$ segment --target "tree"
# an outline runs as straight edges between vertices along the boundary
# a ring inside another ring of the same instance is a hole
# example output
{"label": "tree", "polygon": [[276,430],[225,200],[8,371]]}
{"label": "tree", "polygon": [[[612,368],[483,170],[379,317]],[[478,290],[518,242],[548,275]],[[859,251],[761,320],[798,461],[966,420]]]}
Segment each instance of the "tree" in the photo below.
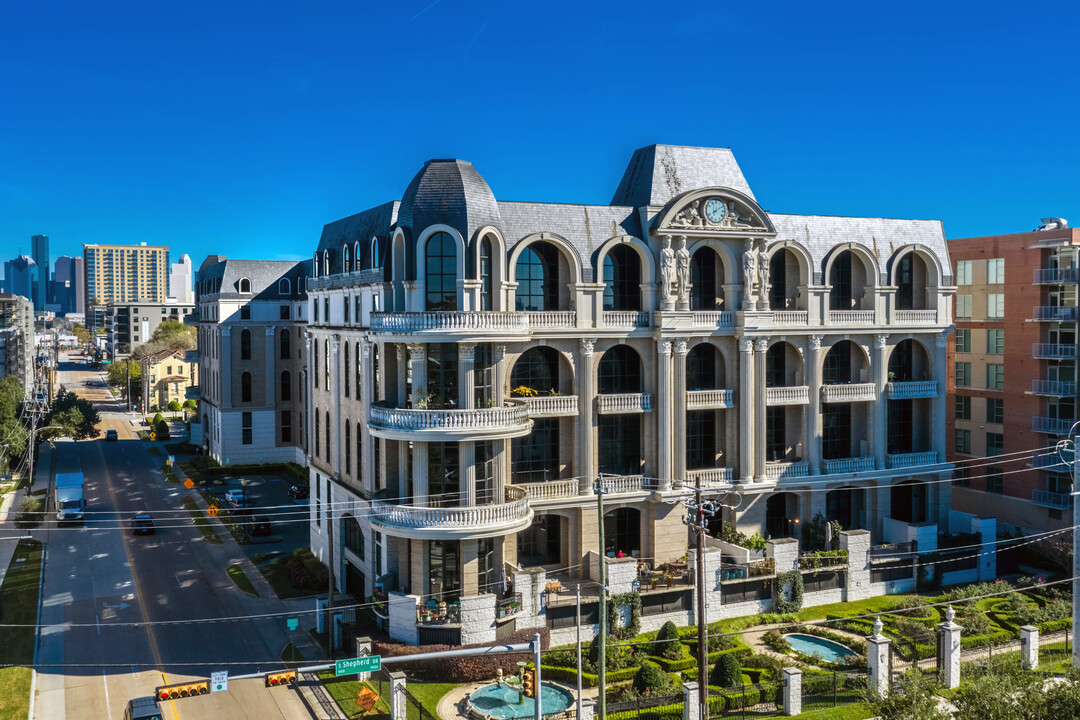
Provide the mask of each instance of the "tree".
{"label": "tree", "polygon": [[153,353],[163,350],[191,350],[197,348],[195,328],[187,326],[176,320],[166,320],[159,325],[149,340],[134,351],[133,356],[137,358],[141,358]]}
{"label": "tree", "polygon": [[990,662],[988,674],[976,678],[969,684],[964,683],[952,701],[956,708],[954,720],[983,720],[990,717],[996,720],[1027,720],[1031,718],[1051,718],[1044,710],[1046,699],[1043,689],[1043,677],[1032,672],[1021,669],[1015,660],[1000,661],[996,660]]}
{"label": "tree", "polygon": [[79,397],[72,392],[61,391],[56,397],[42,427],[57,426],[38,433],[40,438],[45,439],[56,437],[70,437],[76,440],[81,440],[97,437],[98,433],[96,426],[101,417],[90,401]]}
{"label": "tree", "polygon": [[738,661],[732,653],[725,653],[718,659],[711,672],[709,680],[712,685],[724,688],[733,687],[742,683],[742,669]]}
{"label": "tree", "polygon": [[[832,550],[839,549],[841,525],[837,520],[827,521],[823,514],[818,512],[804,530],[804,544],[807,551]],[[832,532],[831,543],[826,541],[827,533],[826,526],[831,526]]]}
{"label": "tree", "polygon": [[168,424],[163,418],[155,424],[155,431],[158,440],[166,440],[170,437]]}
{"label": "tree", "polygon": [[[110,386],[120,389],[122,398],[127,398],[128,390],[130,391],[132,401],[138,403],[142,398],[141,367],[140,362],[133,360],[114,362],[108,368],[107,380]],[[125,385],[129,386],[126,390]]]}
{"label": "tree", "polygon": [[917,670],[909,670],[904,674],[899,690],[894,690],[884,697],[876,697],[872,702],[872,707],[882,720],[950,720],[950,715],[940,707],[934,688],[934,683]]}
{"label": "tree", "polygon": [[191,414],[195,413],[197,409],[197,402],[193,399],[187,399],[183,404],[183,409],[187,412]]}
{"label": "tree", "polygon": [[0,472],[6,472],[10,466],[10,460],[22,456],[26,449],[29,432],[19,420],[18,411],[23,398],[23,389],[17,377],[13,375],[0,379],[0,438],[4,442],[0,448]]}
{"label": "tree", "polygon": [[168,410],[174,413],[180,412],[182,408],[181,404],[177,400],[173,399],[168,405]]}
{"label": "tree", "polygon": [[88,330],[83,326],[76,324],[72,331],[78,341],[82,345],[86,345],[90,343],[91,336]]}

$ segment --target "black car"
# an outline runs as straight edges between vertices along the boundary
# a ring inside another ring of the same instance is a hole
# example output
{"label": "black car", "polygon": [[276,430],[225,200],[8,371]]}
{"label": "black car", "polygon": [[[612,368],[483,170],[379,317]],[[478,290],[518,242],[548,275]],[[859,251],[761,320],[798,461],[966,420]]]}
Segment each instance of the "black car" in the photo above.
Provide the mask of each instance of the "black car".
{"label": "black car", "polygon": [[140,514],[135,516],[132,522],[132,531],[134,535],[147,534],[155,534],[155,528],[154,522],[150,514]]}
{"label": "black car", "polygon": [[251,536],[266,536],[271,534],[271,525],[269,519],[265,516],[253,516],[247,528]]}
{"label": "black car", "polygon": [[118,441],[118,434],[115,429],[111,429],[106,431],[105,440],[108,441]]}
{"label": "black car", "polygon": [[300,486],[294,485],[289,488],[289,497],[293,499],[307,499],[309,496],[309,488],[306,486]]}

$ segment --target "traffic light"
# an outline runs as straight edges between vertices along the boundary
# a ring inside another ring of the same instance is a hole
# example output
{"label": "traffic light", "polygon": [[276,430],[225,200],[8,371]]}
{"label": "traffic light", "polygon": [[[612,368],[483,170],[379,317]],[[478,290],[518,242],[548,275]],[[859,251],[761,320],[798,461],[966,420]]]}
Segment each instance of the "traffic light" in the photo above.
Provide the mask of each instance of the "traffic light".
{"label": "traffic light", "polygon": [[296,671],[291,670],[275,673],[271,673],[266,676],[265,681],[266,687],[274,687],[292,684],[296,683],[297,675]]}
{"label": "traffic light", "polygon": [[155,696],[161,701],[169,700],[199,695],[205,694],[209,693],[209,681],[205,680],[200,681],[174,684],[173,685],[161,686],[156,688]]}
{"label": "traffic light", "polygon": [[532,698],[536,697],[536,673],[535,669],[526,669],[524,672],[523,682],[524,696]]}

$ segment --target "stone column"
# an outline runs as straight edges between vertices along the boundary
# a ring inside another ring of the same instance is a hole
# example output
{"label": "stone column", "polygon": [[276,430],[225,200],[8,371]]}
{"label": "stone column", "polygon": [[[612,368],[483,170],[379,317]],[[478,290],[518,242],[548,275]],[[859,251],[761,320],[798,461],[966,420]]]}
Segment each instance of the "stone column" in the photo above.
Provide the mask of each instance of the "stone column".
{"label": "stone column", "polygon": [[802,671],[798,668],[788,667],[783,669],[784,675],[783,704],[783,712],[785,716],[793,716],[802,713],[802,691],[801,687],[802,677]]}
{"label": "stone column", "polygon": [[[370,637],[364,636],[359,636],[355,637],[356,655],[358,657],[369,656],[371,653],[372,642]],[[357,673],[357,680],[361,682],[367,681],[370,677],[370,672]]]}
{"label": "stone column", "polygon": [[232,379],[231,346],[231,326],[222,324],[221,329],[221,410],[230,409],[233,407],[232,400]]}
{"label": "stone column", "polygon": [[763,482],[767,479],[766,467],[766,354],[769,344],[769,338],[760,337],[755,340],[754,367],[754,388],[755,392],[753,432],[754,436],[754,482]]}
{"label": "stone column", "polygon": [[950,604],[946,612],[946,622],[939,624],[938,629],[943,636],[941,645],[943,656],[938,658],[940,682],[946,689],[954,689],[960,685],[961,631],[961,627],[954,622],[955,612]]}
{"label": "stone column", "polygon": [[474,391],[475,385],[474,371],[476,343],[458,343],[459,379],[458,406],[462,409],[473,409],[475,405]]}
{"label": "stone column", "polygon": [[695,681],[683,681],[683,688],[684,699],[683,708],[683,720],[708,720],[701,717],[699,683]]}
{"label": "stone column", "polygon": [[820,357],[823,335],[816,334],[810,336],[806,361],[806,381],[809,388],[809,403],[804,424],[804,439],[806,450],[806,455],[810,475],[820,475],[821,411],[821,384]]}
{"label": "stone column", "polygon": [[390,684],[390,700],[389,700],[391,720],[407,720],[406,702],[407,703],[405,694],[406,684],[406,677],[404,672],[389,672]]}
{"label": "stone column", "polygon": [[846,575],[846,584],[844,600],[848,602],[870,598],[870,577],[869,554],[871,546],[871,534],[865,528],[840,532],[840,548],[848,550],[848,571]]}
{"label": "stone column", "polygon": [[[264,406],[269,409],[273,410],[276,406],[276,395],[275,360],[277,356],[275,349],[275,326],[270,325],[265,328],[265,386]],[[275,418],[275,429],[277,423]]]}
{"label": "stone column", "polygon": [[932,376],[937,382],[937,393],[932,400],[931,421],[932,450],[937,454],[937,463],[945,463],[946,434],[945,429],[946,405],[946,347],[948,336],[945,332],[936,336],[936,346],[933,357],[933,367]]}
{"label": "stone column", "polygon": [[739,421],[739,478],[742,483],[752,483],[754,465],[753,461],[754,405],[753,380],[753,343],[752,338],[744,337],[738,339],[739,355],[739,380],[738,399]]}
{"label": "stone column", "polygon": [[883,625],[880,618],[876,618],[874,624],[874,634],[867,639],[869,680],[868,695],[871,700],[877,697],[888,696],[890,683],[890,640],[882,634]]}
{"label": "stone column", "polygon": [[1021,654],[1021,665],[1024,670],[1032,670],[1037,668],[1039,664],[1039,630],[1036,626],[1025,625],[1020,628]]}
{"label": "stone column", "polygon": [[407,347],[409,356],[409,365],[412,377],[412,394],[409,399],[414,409],[427,408],[427,400],[426,345],[422,343],[409,343]]}
{"label": "stone column", "polygon": [[685,484],[687,473],[686,446],[687,422],[687,362],[688,346],[686,338],[677,338],[674,343],[675,360],[674,377],[674,455],[674,480]]}
{"label": "stone column", "polygon": [[[412,377],[412,392],[411,401],[413,409],[427,408],[426,345],[421,343],[411,343],[407,346]],[[416,441],[413,445],[413,460],[412,467],[413,483],[411,504],[425,507],[428,503],[429,484],[428,471],[428,443]],[[400,452],[407,452],[407,444],[399,443]],[[399,463],[405,462],[399,458]]]}
{"label": "stone column", "polygon": [[[673,390],[671,360],[672,340],[657,340],[657,397],[658,465],[659,488],[666,491],[671,488],[673,478],[682,479],[677,473],[673,475],[673,465],[677,465],[678,461],[673,461],[673,455],[677,458],[680,452],[673,437],[674,424],[673,411]],[[674,432],[674,438],[683,438],[678,433]]]}
{"label": "stone column", "polygon": [[593,381],[593,357],[596,338],[581,338],[580,343],[581,360],[579,366],[579,451],[580,455],[579,468],[579,487],[581,494],[590,494],[596,474],[596,465],[594,459],[592,419],[595,393]]}
{"label": "stone column", "polygon": [[881,470],[886,468],[887,437],[887,413],[888,401],[886,395],[888,376],[886,356],[889,334],[878,334],[874,336],[872,367],[873,376],[876,390],[876,399],[873,406],[872,427],[872,443],[876,469]]}
{"label": "stone column", "polygon": [[492,360],[495,365],[496,376],[495,389],[495,407],[502,407],[505,400],[505,386],[507,381],[506,352],[506,344],[497,344],[493,346],[493,355]]}

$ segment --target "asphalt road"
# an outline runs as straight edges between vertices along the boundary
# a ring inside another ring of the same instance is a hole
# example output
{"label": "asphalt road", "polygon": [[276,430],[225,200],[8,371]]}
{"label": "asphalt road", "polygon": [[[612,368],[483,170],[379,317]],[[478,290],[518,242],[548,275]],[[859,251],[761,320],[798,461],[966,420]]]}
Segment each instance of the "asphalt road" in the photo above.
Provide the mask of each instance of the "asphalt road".
{"label": "asphalt road", "polygon": [[[152,694],[157,685],[208,676],[213,671],[228,670],[231,675],[281,668],[279,633],[268,632],[271,621],[247,621],[252,605],[226,574],[222,547],[206,544],[180,503],[185,488],[167,484],[155,470],[162,463],[135,434],[128,415],[122,414],[105,387],[86,388],[85,379],[103,377],[84,366],[61,362],[61,383],[94,401],[102,415],[99,440],[58,442],[54,454],[54,472],[82,470],[86,479],[87,521],[84,527],[57,527],[54,519],[34,535],[47,543],[38,649],[35,718],[61,720],[68,717],[121,718],[128,698]],[[287,689],[268,690],[255,680],[230,683],[229,691],[164,704],[164,717],[267,718],[310,717],[296,693]],[[159,527],[153,536],[132,536],[128,524],[135,513],[150,511]],[[105,442],[106,429],[117,429],[119,442]],[[207,618],[241,618],[237,621],[191,622]]]}

